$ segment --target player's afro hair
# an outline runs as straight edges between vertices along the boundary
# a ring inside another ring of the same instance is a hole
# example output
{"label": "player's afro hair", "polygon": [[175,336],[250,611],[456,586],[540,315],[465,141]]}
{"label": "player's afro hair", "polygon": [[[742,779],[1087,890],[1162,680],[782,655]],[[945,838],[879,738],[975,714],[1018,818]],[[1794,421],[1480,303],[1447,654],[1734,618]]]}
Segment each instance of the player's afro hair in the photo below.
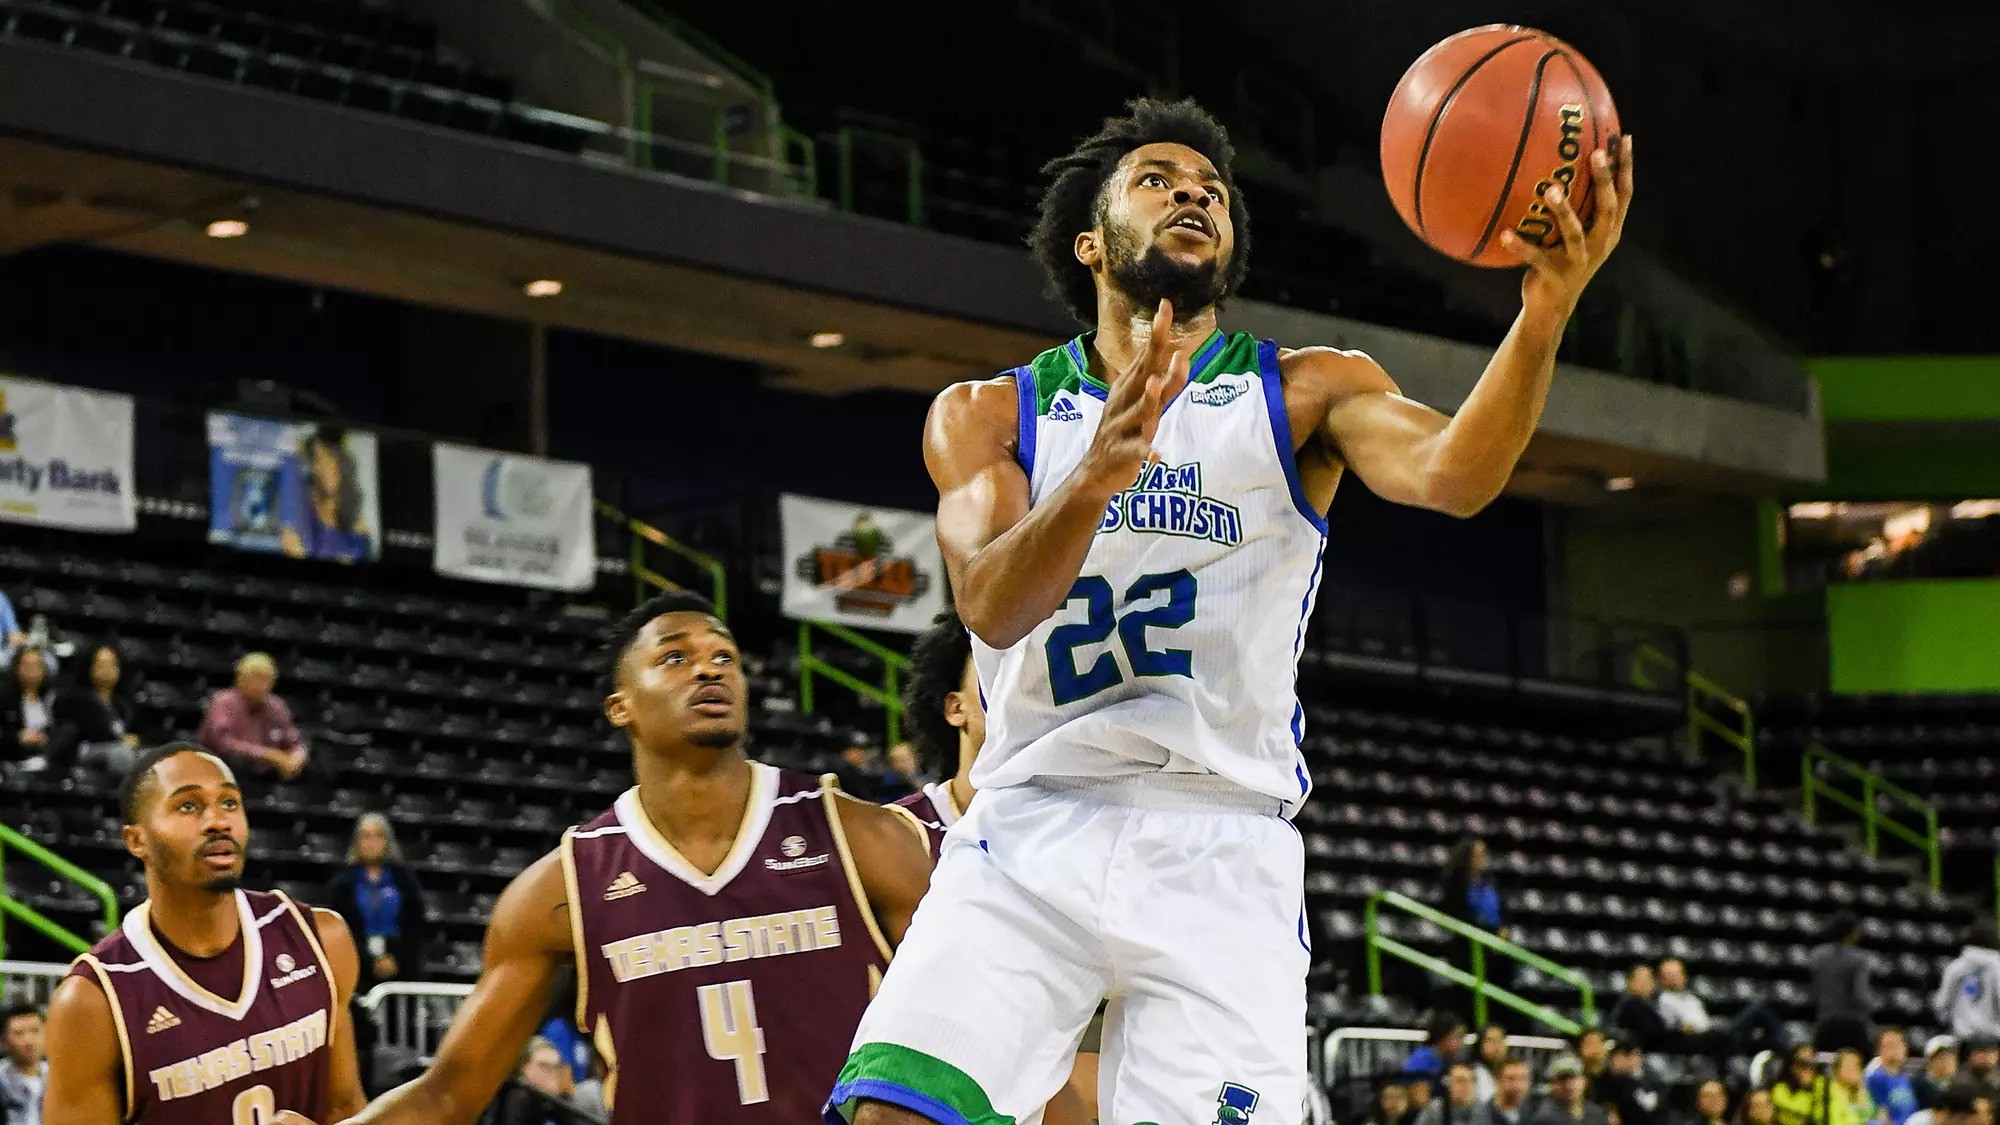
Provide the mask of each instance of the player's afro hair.
{"label": "player's afro hair", "polygon": [[603,669],[603,686],[607,695],[617,690],[617,677],[622,660],[645,626],[656,618],[669,613],[692,612],[715,616],[717,612],[712,602],[698,594],[684,589],[676,589],[663,592],[643,602],[610,627]]}
{"label": "player's afro hair", "polygon": [[1091,271],[1075,259],[1074,241],[1078,233],[1094,228],[1103,217],[1106,184],[1125,156],[1141,146],[1158,143],[1179,143],[1207,157],[1215,166],[1227,191],[1229,213],[1234,231],[1234,248],[1224,268],[1222,294],[1225,299],[1239,289],[1247,272],[1252,243],[1248,209],[1233,179],[1234,150],[1225,128],[1190,98],[1172,102],[1142,97],[1127,103],[1125,116],[1107,118],[1097,133],[1081,142],[1076,149],[1047,163],[1041,171],[1051,178],[1038,206],[1038,220],[1027,242],[1047,277],[1049,290],[1082,325],[1095,324],[1096,290]]}
{"label": "player's afro hair", "polygon": [[945,697],[961,688],[965,665],[971,654],[970,635],[954,609],[947,609],[914,641],[903,696],[905,724],[921,769],[935,778],[949,778],[957,774],[958,730],[944,716]]}

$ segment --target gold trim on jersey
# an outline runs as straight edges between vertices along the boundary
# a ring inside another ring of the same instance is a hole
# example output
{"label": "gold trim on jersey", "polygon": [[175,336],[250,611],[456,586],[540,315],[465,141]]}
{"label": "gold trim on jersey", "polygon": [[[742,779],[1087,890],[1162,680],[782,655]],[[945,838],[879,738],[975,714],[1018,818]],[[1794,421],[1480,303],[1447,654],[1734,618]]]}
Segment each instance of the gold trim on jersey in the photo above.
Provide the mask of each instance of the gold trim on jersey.
{"label": "gold trim on jersey", "polygon": [[297,903],[281,890],[273,890],[274,894],[286,905],[306,936],[328,985],[330,998],[328,1012],[329,1018],[327,1040],[330,1047],[337,1041],[338,1016],[343,1009],[339,995],[339,986],[326,953],[318,937],[316,925]]}
{"label": "gold trim on jersey", "polygon": [[[878,922],[853,858],[837,802],[842,799],[862,804],[869,804],[840,791],[837,776],[830,773],[821,776],[820,780],[826,818],[849,885],[852,897],[869,933],[885,961],[893,957],[893,950]],[[918,835],[927,856],[929,851],[928,833],[911,813],[894,806],[873,806],[889,808],[902,814]]]}
{"label": "gold trim on jersey", "polygon": [[618,1071],[617,1052],[608,1020],[600,1016],[593,1035],[593,1043],[600,1056],[606,1063],[607,1072],[604,1081],[603,1095],[606,1111],[610,1112],[614,1108]]}
{"label": "gold trim on jersey", "polygon": [[135,1075],[132,1046],[122,1012],[122,1008],[109,974],[94,954],[84,953],[77,960],[89,966],[109,1004],[122,1060],[125,1110],[123,1119],[129,1123],[134,1117],[136,1112]]}
{"label": "gold trim on jersey", "polygon": [[151,930],[149,901],[143,902],[125,917],[121,929],[148,967],[174,992],[199,1007],[234,1021],[240,1021],[256,1000],[263,976],[262,965],[263,945],[260,926],[251,911],[245,891],[234,891],[241,929],[243,956],[243,975],[238,998],[231,1000],[211,992],[188,975],[164,948]]}
{"label": "gold trim on jersey", "polygon": [[687,861],[647,817],[636,786],[617,798],[613,813],[640,851],[658,866],[707,895],[719,894],[746,866],[762,840],[771,816],[778,772],[774,767],[753,762],[748,800],[731,849],[713,873],[704,873]]}
{"label": "gold trim on jersey", "polygon": [[931,847],[931,839],[927,826],[912,812],[903,806],[891,804],[881,806],[882,807],[902,816],[907,827],[911,828],[927,856]]}
{"label": "gold trim on jersey", "polygon": [[[959,806],[955,797],[954,780],[949,778],[934,784],[933,805],[949,813],[950,820],[940,825],[948,830],[965,816],[965,809]],[[941,796],[942,804],[938,803]]]}
{"label": "gold trim on jersey", "polygon": [[[588,995],[588,980],[591,963],[586,952],[579,883],[574,852],[575,825],[564,829],[559,846],[559,860],[564,882],[566,905],[569,921],[578,989],[574,1023],[580,1031],[587,1027]],[[609,1082],[607,1082],[607,1109],[609,1104]]]}

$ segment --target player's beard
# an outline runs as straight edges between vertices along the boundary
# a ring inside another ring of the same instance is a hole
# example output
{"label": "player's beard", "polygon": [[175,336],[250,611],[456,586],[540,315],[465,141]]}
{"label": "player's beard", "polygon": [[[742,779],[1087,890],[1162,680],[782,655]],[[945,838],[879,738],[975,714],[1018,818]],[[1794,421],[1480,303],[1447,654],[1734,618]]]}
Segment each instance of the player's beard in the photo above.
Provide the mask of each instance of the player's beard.
{"label": "player's beard", "polygon": [[744,731],[719,727],[715,728],[691,731],[688,735],[688,742],[700,748],[719,751],[735,749],[741,745],[744,739]]}
{"label": "player's beard", "polygon": [[1107,264],[1112,281],[1140,312],[1149,315],[1163,298],[1173,304],[1176,323],[1183,323],[1215,305],[1223,295],[1222,265],[1216,257],[1190,264],[1171,258],[1155,242],[1142,245],[1136,232],[1129,225],[1107,229]]}

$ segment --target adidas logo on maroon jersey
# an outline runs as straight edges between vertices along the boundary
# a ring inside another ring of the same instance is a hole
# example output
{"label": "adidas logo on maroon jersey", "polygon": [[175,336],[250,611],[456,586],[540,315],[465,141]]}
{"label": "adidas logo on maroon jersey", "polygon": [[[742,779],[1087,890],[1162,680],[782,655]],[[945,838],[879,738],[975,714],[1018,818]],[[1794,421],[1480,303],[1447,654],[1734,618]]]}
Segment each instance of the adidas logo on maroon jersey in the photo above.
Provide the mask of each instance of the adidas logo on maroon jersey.
{"label": "adidas logo on maroon jersey", "polygon": [[602,894],[605,901],[614,901],[641,893],[647,890],[646,884],[642,883],[631,871],[624,871],[614,878]]}
{"label": "adidas logo on maroon jersey", "polygon": [[148,1021],[146,1028],[148,1035],[164,1031],[179,1026],[181,1021],[163,1006],[158,1006]]}

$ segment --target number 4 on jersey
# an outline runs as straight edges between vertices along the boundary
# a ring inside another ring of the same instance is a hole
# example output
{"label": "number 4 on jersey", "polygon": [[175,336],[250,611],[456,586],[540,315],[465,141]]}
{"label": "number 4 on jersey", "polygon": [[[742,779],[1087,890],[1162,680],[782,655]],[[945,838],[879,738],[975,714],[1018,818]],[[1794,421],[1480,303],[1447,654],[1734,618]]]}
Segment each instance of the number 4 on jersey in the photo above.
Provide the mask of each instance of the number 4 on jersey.
{"label": "number 4 on jersey", "polygon": [[746,979],[704,986],[697,989],[702,1023],[704,1044],[712,1059],[734,1062],[740,1103],[746,1105],[767,1102],[770,1095],[763,1059],[765,1048],[763,1032],[757,1024],[752,984]]}
{"label": "number 4 on jersey", "polygon": [[[1087,669],[1078,670],[1075,650],[1085,645],[1105,643],[1115,630],[1133,676],[1192,676],[1192,652],[1186,649],[1154,649],[1149,645],[1146,629],[1177,629],[1194,621],[1198,580],[1187,570],[1141,576],[1125,590],[1123,618],[1116,615],[1111,584],[1100,575],[1079,576],[1064,603],[1085,602],[1087,620],[1053,628],[1045,644],[1053,702],[1059,706],[1077,702],[1122,683],[1125,676],[1110,650],[1100,653]],[[1165,602],[1134,609],[1164,592]]]}

